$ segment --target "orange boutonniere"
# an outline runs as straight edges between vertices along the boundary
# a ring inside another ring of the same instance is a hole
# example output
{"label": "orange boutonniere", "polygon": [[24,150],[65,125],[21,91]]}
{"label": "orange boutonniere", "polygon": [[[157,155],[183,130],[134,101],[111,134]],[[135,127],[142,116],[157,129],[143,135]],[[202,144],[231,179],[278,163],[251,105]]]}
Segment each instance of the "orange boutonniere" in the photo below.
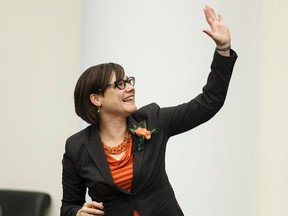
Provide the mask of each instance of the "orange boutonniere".
{"label": "orange boutonniere", "polygon": [[139,151],[143,150],[144,146],[145,140],[149,140],[151,138],[151,134],[157,132],[156,129],[148,130],[146,124],[146,122],[143,122],[141,126],[134,125],[133,128],[128,129],[131,131],[131,132],[139,137],[138,150]]}

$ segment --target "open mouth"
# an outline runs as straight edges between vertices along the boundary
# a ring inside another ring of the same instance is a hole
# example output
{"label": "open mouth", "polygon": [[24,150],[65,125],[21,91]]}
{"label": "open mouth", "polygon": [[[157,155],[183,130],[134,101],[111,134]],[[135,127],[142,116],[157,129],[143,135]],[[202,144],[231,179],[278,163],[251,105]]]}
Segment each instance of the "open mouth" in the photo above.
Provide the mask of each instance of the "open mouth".
{"label": "open mouth", "polygon": [[130,95],[132,96],[129,96],[123,99],[124,102],[134,101],[134,95]]}

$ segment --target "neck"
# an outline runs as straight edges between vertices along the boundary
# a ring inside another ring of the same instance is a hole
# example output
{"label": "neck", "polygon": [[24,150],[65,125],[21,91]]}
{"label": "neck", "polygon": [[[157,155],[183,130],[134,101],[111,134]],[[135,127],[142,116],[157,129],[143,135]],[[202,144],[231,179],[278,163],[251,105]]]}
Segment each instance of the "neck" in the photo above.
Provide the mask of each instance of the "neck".
{"label": "neck", "polygon": [[127,127],[126,118],[116,118],[112,119],[107,119],[106,120],[102,119],[100,120],[99,129],[100,136],[102,140],[103,141],[109,146],[113,146],[122,142],[125,135],[127,131]]}

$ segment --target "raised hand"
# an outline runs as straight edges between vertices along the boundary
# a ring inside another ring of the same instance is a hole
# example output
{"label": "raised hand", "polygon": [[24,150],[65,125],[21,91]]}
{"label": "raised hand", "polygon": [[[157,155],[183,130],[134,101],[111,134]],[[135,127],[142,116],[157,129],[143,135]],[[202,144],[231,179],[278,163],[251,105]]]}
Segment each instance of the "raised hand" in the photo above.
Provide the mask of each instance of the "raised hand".
{"label": "raised hand", "polygon": [[222,15],[218,14],[218,16],[215,12],[214,9],[208,6],[205,6],[204,11],[205,16],[207,21],[210,26],[211,30],[207,29],[203,29],[203,32],[207,34],[209,36],[215,41],[217,48],[223,49],[224,48],[230,47],[231,40],[230,33],[228,27],[224,22]]}

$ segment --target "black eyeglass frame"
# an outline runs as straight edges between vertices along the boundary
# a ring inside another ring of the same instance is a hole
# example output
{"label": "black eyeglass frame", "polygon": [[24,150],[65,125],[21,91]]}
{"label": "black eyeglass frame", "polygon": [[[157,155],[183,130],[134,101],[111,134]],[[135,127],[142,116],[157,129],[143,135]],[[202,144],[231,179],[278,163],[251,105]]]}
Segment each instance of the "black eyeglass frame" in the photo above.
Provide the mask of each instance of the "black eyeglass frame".
{"label": "black eyeglass frame", "polygon": [[136,85],[135,84],[135,77],[131,76],[132,77],[127,77],[127,79],[126,80],[122,79],[117,80],[112,83],[106,85],[104,89],[99,89],[99,92],[104,92],[106,89],[107,88],[114,85],[114,88],[118,88],[118,89],[122,90],[126,88],[126,83],[127,83],[132,86]]}

